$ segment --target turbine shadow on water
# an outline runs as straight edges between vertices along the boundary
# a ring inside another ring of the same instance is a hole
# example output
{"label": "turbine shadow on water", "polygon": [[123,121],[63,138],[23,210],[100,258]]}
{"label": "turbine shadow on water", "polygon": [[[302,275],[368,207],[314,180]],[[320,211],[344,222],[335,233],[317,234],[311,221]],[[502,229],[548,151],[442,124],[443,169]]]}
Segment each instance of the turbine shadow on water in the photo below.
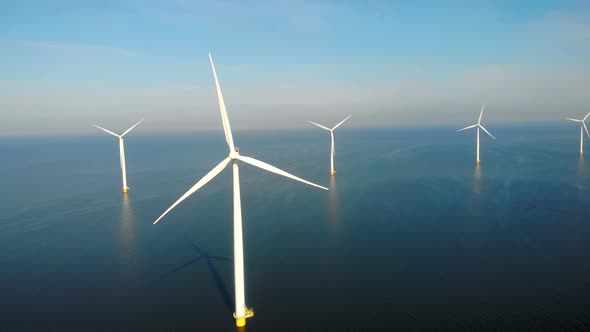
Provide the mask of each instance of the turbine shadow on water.
{"label": "turbine shadow on water", "polygon": [[162,277],[166,277],[177,272],[179,272],[204,259],[216,285],[216,287],[222,298],[229,312],[232,313],[234,304],[221,276],[212,261],[218,261],[233,262],[230,258],[219,256],[211,255],[206,251],[201,249],[198,245],[191,241],[188,241],[190,245],[196,253],[197,256],[167,273]]}

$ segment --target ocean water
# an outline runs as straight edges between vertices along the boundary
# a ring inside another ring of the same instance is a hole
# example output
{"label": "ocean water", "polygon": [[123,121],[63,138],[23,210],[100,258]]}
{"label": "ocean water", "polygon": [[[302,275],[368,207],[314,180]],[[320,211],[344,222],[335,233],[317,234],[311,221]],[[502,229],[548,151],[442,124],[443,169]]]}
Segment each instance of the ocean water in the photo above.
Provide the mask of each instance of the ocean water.
{"label": "ocean water", "polygon": [[[255,316],[247,321],[246,331],[431,331],[590,330],[590,161],[579,157],[579,130],[568,125],[550,127],[491,127],[497,141],[482,135],[481,165],[475,166],[475,131],[455,133],[453,128],[340,129],[336,134],[336,177],[329,177],[329,135],[320,130],[249,133],[233,133],[242,154],[256,158],[330,188],[329,193],[240,163],[244,232],[247,305],[254,308]],[[126,137],[129,194],[122,195],[117,141],[108,136],[1,138],[0,147],[0,331],[233,331],[232,198],[231,166],[155,225],[151,223],[174,201],[228,154],[222,132],[188,135],[142,135],[140,129]]]}

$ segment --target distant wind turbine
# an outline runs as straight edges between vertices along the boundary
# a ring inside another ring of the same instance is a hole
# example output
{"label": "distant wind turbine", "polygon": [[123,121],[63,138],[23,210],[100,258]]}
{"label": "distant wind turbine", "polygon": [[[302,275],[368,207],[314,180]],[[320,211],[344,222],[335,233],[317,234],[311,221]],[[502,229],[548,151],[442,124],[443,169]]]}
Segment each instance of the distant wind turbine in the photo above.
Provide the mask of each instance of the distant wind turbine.
{"label": "distant wind turbine", "polygon": [[238,327],[245,326],[247,318],[251,317],[255,314],[252,309],[246,307],[245,301],[244,278],[243,246],[242,219],[239,180],[238,162],[240,161],[273,173],[316,187],[327,190],[327,188],[302,179],[268,164],[250,157],[240,155],[238,148],[234,146],[233,138],[227,113],[212,57],[210,53],[209,56],[215,81],[219,103],[222,122],[226,140],[229,150],[229,154],[227,158],[222,161],[192,187],[164,212],[154,223],[155,224],[159,221],[175,207],[180,203],[207,183],[216,176],[231,162],[233,167],[233,181],[234,243],[235,311],[234,316]]}
{"label": "distant wind turbine", "polygon": [[481,122],[485,104],[482,107],[479,118],[477,124],[472,125],[461,129],[457,130],[457,132],[473,128],[477,128],[477,143],[476,152],[477,150],[476,163],[479,164],[480,162],[480,128],[484,131],[491,137],[495,140],[496,140],[494,136],[487,130],[481,125]]}
{"label": "distant wind turbine", "polygon": [[113,132],[106,129],[93,124],[91,125],[109,134],[119,138],[120,156],[120,164],[122,172],[123,190],[124,193],[127,193],[130,188],[127,186],[126,171],[125,155],[124,148],[124,136],[128,133],[140,123],[144,120],[142,118],[141,120],[128,129],[123,134],[119,135]]}
{"label": "distant wind turbine", "polygon": [[331,164],[331,169],[330,173],[333,177],[335,175],[334,164],[335,149],[334,140],[334,136],[333,131],[337,128],[352,116],[352,114],[346,118],[332,128],[331,129],[329,128],[314,122],[310,121],[307,121],[310,123],[330,132],[331,138],[331,154],[330,152],[331,160],[330,158]]}
{"label": "distant wind turbine", "polygon": [[580,132],[581,136],[580,137],[580,155],[583,155],[583,135],[584,129],[589,137],[590,139],[590,133],[589,133],[584,121],[587,119],[590,114],[590,111],[584,118],[580,120],[576,119],[568,118],[564,118],[567,120],[581,123]]}

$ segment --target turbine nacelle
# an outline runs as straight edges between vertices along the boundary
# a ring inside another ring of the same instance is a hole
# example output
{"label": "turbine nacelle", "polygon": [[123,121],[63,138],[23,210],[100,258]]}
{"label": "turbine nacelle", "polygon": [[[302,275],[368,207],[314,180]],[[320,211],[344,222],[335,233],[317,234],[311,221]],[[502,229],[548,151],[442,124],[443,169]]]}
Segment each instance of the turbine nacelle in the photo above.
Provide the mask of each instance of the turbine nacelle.
{"label": "turbine nacelle", "polygon": [[240,155],[239,152],[239,148],[237,147],[235,147],[234,151],[230,151],[229,156],[230,159],[233,160],[238,160]]}

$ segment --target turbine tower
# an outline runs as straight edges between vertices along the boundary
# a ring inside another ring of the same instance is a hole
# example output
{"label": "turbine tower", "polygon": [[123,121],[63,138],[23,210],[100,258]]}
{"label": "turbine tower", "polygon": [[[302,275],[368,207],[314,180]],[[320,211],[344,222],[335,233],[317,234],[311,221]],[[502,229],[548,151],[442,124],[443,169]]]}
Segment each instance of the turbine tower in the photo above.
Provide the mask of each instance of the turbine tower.
{"label": "turbine tower", "polygon": [[229,154],[227,158],[222,161],[193,186],[164,212],[154,223],[155,224],[159,221],[175,207],[180,203],[207,183],[216,176],[231,162],[233,170],[233,214],[234,256],[235,308],[234,318],[238,327],[245,326],[247,318],[252,317],[254,313],[252,309],[246,307],[245,299],[244,278],[243,246],[242,217],[240,194],[239,173],[238,164],[240,161],[273,173],[316,187],[327,190],[327,188],[302,179],[268,164],[250,157],[240,155],[238,148],[234,146],[234,143],[229,121],[212,57],[210,53],[209,55],[218,97],[222,122],[226,140],[229,150]]}
{"label": "turbine tower", "polygon": [[473,128],[477,128],[476,159],[476,164],[480,164],[480,128],[484,131],[491,137],[495,140],[496,140],[494,136],[481,125],[481,122],[485,104],[482,107],[479,118],[477,124],[472,125],[461,129],[457,130],[457,132]]}
{"label": "turbine tower", "polygon": [[585,120],[587,119],[590,114],[590,111],[583,119],[579,120],[578,119],[566,118],[564,119],[568,120],[581,123],[580,132],[580,155],[583,155],[583,135],[584,129],[589,137],[590,137],[590,133],[589,133],[587,128],[585,124]]}
{"label": "turbine tower", "polygon": [[333,131],[346,121],[353,115],[351,114],[346,118],[332,128],[331,129],[317,123],[311,121],[307,121],[310,123],[330,132],[331,138],[331,155],[330,153],[331,159],[330,158],[331,165],[331,169],[330,173],[333,177],[335,175],[334,164],[335,149],[334,142],[334,136]]}
{"label": "turbine tower", "polygon": [[123,192],[127,193],[130,188],[127,186],[126,171],[125,155],[124,148],[124,136],[128,133],[140,123],[144,120],[142,118],[141,120],[124,132],[123,134],[119,135],[113,132],[106,129],[93,124],[91,125],[105,132],[118,138],[119,139],[120,157],[120,164],[122,172]]}

